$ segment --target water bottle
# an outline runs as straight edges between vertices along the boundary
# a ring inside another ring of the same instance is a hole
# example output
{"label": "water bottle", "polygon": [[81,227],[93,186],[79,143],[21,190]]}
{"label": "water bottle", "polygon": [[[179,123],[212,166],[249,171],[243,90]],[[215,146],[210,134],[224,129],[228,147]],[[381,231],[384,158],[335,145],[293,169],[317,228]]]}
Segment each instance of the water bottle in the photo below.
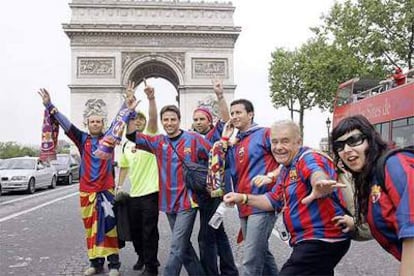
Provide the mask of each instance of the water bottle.
{"label": "water bottle", "polygon": [[214,214],[211,218],[209,222],[209,224],[212,228],[217,229],[218,229],[223,221],[224,215],[226,208],[226,206],[224,202],[221,202],[216,210]]}

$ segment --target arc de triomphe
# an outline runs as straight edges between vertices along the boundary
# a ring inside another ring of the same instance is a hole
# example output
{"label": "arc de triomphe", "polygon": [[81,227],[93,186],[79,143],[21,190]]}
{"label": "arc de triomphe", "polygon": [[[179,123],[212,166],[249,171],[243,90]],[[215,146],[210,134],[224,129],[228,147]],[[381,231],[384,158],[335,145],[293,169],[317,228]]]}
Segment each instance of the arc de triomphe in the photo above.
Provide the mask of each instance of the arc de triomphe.
{"label": "arc de triomphe", "polygon": [[71,120],[77,125],[82,125],[85,115],[92,109],[100,109],[111,121],[123,101],[121,95],[128,80],[132,80],[138,83],[144,78],[161,77],[171,82],[178,92],[178,100],[182,116],[182,128],[188,128],[191,124],[191,111],[203,101],[208,103],[212,93],[211,79],[215,77],[223,80],[226,100],[230,101],[233,97],[235,89],[233,67],[233,54],[234,46],[241,29],[235,26],[233,20],[234,6],[230,3],[224,3],[188,0],[181,1],[177,0],[73,0],[69,5],[71,9],[71,22],[63,25],[64,32],[70,37],[71,53]]}

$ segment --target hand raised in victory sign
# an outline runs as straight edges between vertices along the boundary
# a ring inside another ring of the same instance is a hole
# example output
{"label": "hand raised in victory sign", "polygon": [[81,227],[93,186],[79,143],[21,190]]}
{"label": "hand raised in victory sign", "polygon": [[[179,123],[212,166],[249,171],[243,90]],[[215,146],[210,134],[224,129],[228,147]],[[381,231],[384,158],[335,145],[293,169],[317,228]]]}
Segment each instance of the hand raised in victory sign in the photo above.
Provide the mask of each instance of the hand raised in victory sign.
{"label": "hand raised in victory sign", "polygon": [[125,103],[130,110],[135,110],[135,109],[138,105],[140,101],[137,101],[137,100],[134,94],[135,82],[129,81],[128,84],[126,91],[125,99]]}
{"label": "hand raised in victory sign", "polygon": [[39,95],[41,96],[43,103],[44,106],[48,105],[51,101],[49,92],[44,88],[40,88],[38,92]]}
{"label": "hand raised in victory sign", "polygon": [[126,99],[127,100],[133,98],[131,97],[135,97],[134,94],[135,90],[134,92],[135,86],[135,82],[131,81],[128,81],[128,84],[125,95]]}

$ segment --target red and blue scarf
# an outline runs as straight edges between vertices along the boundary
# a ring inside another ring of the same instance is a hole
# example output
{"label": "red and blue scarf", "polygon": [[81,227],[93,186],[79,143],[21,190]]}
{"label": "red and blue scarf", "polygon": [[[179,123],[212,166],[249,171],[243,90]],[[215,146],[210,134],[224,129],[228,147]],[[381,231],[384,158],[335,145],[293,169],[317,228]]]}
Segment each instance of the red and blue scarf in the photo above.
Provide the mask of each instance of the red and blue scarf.
{"label": "red and blue scarf", "polygon": [[[58,144],[58,140],[59,126],[58,121],[50,114],[48,110],[44,110],[44,116],[42,128],[41,146],[40,151],[40,160],[45,161],[52,160],[56,160],[56,153]],[[53,109],[52,112],[53,114]]]}

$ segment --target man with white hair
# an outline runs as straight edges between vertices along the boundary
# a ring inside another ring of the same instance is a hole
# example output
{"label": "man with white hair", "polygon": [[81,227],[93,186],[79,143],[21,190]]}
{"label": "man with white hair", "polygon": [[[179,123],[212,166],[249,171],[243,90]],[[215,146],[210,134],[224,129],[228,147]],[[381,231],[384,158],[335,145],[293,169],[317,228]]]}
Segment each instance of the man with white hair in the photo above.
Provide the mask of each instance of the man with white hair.
{"label": "man with white hair", "polygon": [[[343,207],[345,203],[339,190],[332,192],[334,188],[345,186],[336,182],[337,176],[333,162],[320,153],[313,151],[306,147],[302,146],[302,138],[298,125],[291,121],[278,121],[272,125],[270,138],[272,153],[276,161],[282,165],[279,176],[273,189],[265,194],[231,193],[225,195],[224,201],[228,203],[236,203],[247,207],[270,211],[275,210],[283,216],[284,223],[290,235],[290,244],[293,248],[292,254],[283,266],[279,275],[334,275],[334,268],[348,250],[350,245],[350,237],[347,233],[343,233],[341,227],[335,225],[336,221],[332,220],[335,216],[344,215]],[[325,196],[333,192],[330,196]]]}

